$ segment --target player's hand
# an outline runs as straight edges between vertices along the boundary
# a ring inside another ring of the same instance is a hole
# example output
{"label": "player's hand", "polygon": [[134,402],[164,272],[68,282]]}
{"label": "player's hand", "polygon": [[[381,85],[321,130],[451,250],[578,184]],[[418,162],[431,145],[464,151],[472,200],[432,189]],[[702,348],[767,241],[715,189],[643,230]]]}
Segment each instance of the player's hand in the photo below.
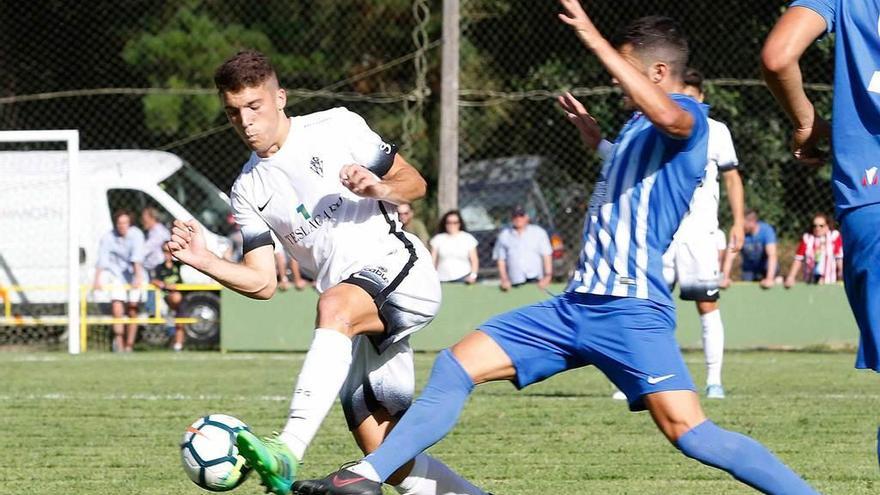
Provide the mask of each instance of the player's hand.
{"label": "player's hand", "polygon": [[505,292],[510,290],[511,288],[511,283],[507,280],[502,280],[500,283],[500,289]]}
{"label": "player's hand", "polygon": [[596,151],[602,138],[600,128],[596,120],[575,97],[568,92],[566,92],[557,98],[559,105],[562,109],[568,121],[572,123],[578,130],[582,140],[587,148]]}
{"label": "player's hand", "polygon": [[829,123],[817,115],[815,115],[813,125],[798,128],[794,130],[791,140],[791,147],[794,158],[801,163],[805,165],[818,167],[827,162],[827,153],[819,149],[818,145],[828,140],[831,131]]}
{"label": "player's hand", "polygon": [[785,289],[789,289],[795,285],[795,279],[791,277],[787,277],[784,283],[784,287]]}
{"label": "player's hand", "polygon": [[308,282],[305,281],[307,280],[302,279],[298,279],[294,281],[294,285],[295,289],[299,291],[303,290],[308,286]]}
{"label": "player's hand", "polygon": [[743,224],[734,224],[731,228],[729,234],[728,251],[731,253],[738,253],[742,248],[744,241],[744,236],[745,236]]}
{"label": "player's hand", "polygon": [[103,289],[103,285],[100,280],[96,278],[93,284],[93,290],[96,291],[100,291]]}
{"label": "player's hand", "polygon": [[760,281],[760,287],[763,289],[768,289],[772,288],[775,284],[774,280],[769,278],[765,278]]}
{"label": "player's hand", "polygon": [[385,185],[371,172],[363,166],[356,164],[350,164],[342,168],[339,175],[341,183],[347,188],[359,196],[374,198],[381,198],[387,193]]}
{"label": "player's hand", "polygon": [[132,287],[135,288],[140,288],[143,284],[143,280],[141,276],[136,275],[133,279],[132,283]]}
{"label": "player's hand", "polygon": [[282,277],[278,284],[278,289],[282,291],[287,291],[290,287],[291,285],[287,277]]}
{"label": "player's hand", "polygon": [[171,241],[166,242],[165,247],[172,255],[182,262],[197,269],[202,269],[205,265],[211,254],[206,247],[205,239],[200,226],[196,220],[191,220],[186,222],[179,220],[173,221]]}
{"label": "player's hand", "polygon": [[591,20],[582,7],[579,0],[559,0],[564,12],[558,14],[559,20],[573,28],[582,39],[594,36],[599,34]]}
{"label": "player's hand", "polygon": [[719,288],[721,289],[725,289],[729,288],[731,284],[731,280],[728,276],[724,276],[719,283]]}

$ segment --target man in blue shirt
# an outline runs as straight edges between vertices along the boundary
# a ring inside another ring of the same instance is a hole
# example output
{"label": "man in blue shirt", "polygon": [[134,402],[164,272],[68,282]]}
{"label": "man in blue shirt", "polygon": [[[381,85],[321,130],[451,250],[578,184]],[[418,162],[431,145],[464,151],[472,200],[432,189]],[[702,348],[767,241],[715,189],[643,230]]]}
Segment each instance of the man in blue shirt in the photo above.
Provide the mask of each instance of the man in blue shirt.
{"label": "man in blue shirt", "polygon": [[506,291],[513,287],[520,286],[530,282],[537,282],[540,288],[544,289],[549,285],[552,275],[552,247],[546,231],[539,226],[530,224],[529,215],[523,207],[517,205],[512,212],[511,219],[511,226],[502,230],[499,235],[493,250],[493,259],[497,261],[498,266],[501,289]]}
{"label": "man in blue shirt", "polygon": [[[774,228],[765,222],[759,220],[756,210],[749,209],[746,213],[744,227],[746,233],[742,250],[742,281],[759,281],[762,288],[770,288],[774,285],[778,266],[778,262],[776,246],[777,241]],[[724,278],[728,279],[734,256],[730,256],[729,261],[725,259]]]}
{"label": "man in blue shirt", "polygon": [[[579,266],[564,295],[495,317],[439,355],[423,392],[378,449],[359,463],[318,480],[298,481],[293,488],[293,493],[380,495],[381,485],[395,470],[449,433],[475,384],[504,379],[521,388],[568,369],[594,364],[626,394],[631,411],[648,409],[662,433],[685,455],[728,472],[741,481],[766,493],[793,495],[817,493],[757,441],[720,428],[706,418],[674,336],[675,307],[662,272],[662,259],[704,173],[708,141],[706,107],[680,93],[688,56],[688,44],[671,18],[645,17],[632,23],[612,45],[602,37],[577,0],[560,0],[565,12],[559,18],[573,29],[585,46],[597,56],[626,95],[626,103],[637,111],[624,126],[605,161],[588,208]],[[570,121],[582,117],[572,98],[560,101]]]}
{"label": "man in blue shirt", "polygon": [[[798,60],[811,43],[825,33],[835,33],[833,121],[830,131],[833,154],[832,182],[837,214],[842,227],[844,262],[843,274],[846,293],[860,331],[860,342],[855,367],[880,372],[880,264],[880,178],[878,159],[880,152],[880,34],[877,29],[880,16],[880,0],[796,0],[780,19],[767,39],[762,54],[765,81],[794,124],[792,144],[795,157],[809,164],[821,164],[822,157],[816,146],[829,135],[829,124],[820,117],[804,91]],[[880,457],[880,430],[878,430],[878,457]]]}

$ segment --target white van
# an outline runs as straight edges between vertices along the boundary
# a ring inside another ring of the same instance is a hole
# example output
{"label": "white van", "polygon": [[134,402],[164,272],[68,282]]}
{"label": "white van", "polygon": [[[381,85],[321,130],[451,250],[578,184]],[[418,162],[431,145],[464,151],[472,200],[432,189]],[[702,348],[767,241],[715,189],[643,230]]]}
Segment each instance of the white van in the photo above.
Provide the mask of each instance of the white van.
{"label": "white van", "polygon": [[[206,178],[177,156],[169,152],[144,150],[87,150],[79,152],[79,185],[75,200],[79,207],[78,238],[81,284],[90,285],[94,279],[98,247],[101,237],[112,229],[112,212],[123,208],[133,212],[135,225],[143,208],[154,207],[159,212],[160,220],[168,226],[173,219],[196,219],[203,227],[208,248],[220,256],[231,246],[227,236],[232,228],[227,220],[230,211],[229,198]],[[66,217],[67,182],[56,170],[57,180],[52,180],[53,166],[66,158],[65,151],[0,151],[0,286],[45,287],[64,283],[66,270],[66,230],[58,232]],[[214,290],[185,293],[185,314],[198,318],[200,323],[188,325],[187,336],[197,342],[216,342],[219,335],[219,296]],[[59,304],[65,301],[63,291],[25,290],[8,294],[14,304],[41,305]],[[180,271],[185,284],[213,283],[212,279],[185,265]]]}

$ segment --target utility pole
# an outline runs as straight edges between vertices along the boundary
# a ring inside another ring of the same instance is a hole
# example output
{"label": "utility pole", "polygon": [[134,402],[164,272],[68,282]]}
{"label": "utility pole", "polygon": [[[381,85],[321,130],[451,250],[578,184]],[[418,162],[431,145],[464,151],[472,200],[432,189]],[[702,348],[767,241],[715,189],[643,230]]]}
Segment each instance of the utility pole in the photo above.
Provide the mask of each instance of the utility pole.
{"label": "utility pole", "polygon": [[440,157],[438,180],[439,184],[438,201],[438,214],[442,215],[446,211],[458,208],[458,170],[459,148],[458,132],[459,122],[458,102],[459,82],[459,49],[460,19],[459,0],[443,0],[443,8],[441,86],[441,120],[439,157]]}

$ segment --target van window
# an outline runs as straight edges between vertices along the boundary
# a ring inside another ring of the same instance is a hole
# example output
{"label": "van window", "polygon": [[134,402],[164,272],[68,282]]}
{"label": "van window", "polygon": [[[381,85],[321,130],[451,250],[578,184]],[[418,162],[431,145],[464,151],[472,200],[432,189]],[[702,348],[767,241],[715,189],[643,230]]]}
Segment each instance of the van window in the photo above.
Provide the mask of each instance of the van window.
{"label": "van window", "polygon": [[232,231],[232,225],[229,221],[231,214],[231,208],[226,197],[205,177],[188,165],[183,166],[160,183],[159,187],[177,201],[209,230],[223,236],[229,235]]}
{"label": "van window", "polygon": [[150,195],[140,190],[130,189],[110,189],[107,193],[109,207],[111,214],[120,209],[125,209],[132,213],[133,217],[133,223],[141,228],[140,221],[140,214],[147,207],[154,207],[158,213],[158,220],[163,224],[170,228],[173,217],[167,210]]}

